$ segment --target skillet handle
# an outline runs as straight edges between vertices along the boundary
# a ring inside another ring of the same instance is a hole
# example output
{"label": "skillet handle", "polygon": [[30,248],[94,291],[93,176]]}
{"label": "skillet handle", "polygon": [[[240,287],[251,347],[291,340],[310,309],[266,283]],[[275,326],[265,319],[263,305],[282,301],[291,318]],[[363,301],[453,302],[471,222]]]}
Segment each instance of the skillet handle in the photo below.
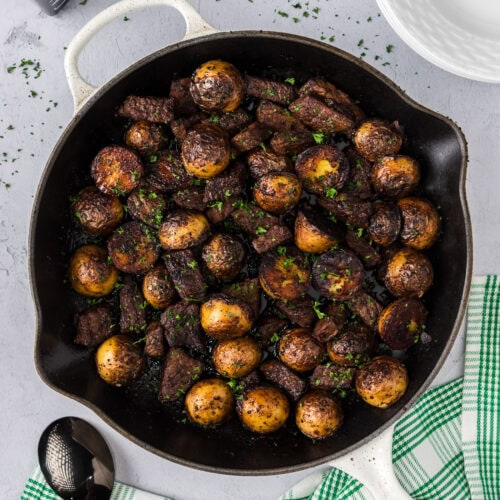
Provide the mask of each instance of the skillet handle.
{"label": "skillet handle", "polygon": [[81,77],[78,68],[78,59],[82,50],[93,36],[113,20],[131,12],[147,7],[158,6],[169,6],[179,11],[182,15],[186,24],[186,33],[182,40],[189,39],[218,32],[214,27],[210,26],[186,0],[121,0],[101,12],[88,22],[77,34],[69,44],[65,53],[64,66],[66,76],[74,102],[75,114],[84,103],[97,91],[99,87],[92,86]]}

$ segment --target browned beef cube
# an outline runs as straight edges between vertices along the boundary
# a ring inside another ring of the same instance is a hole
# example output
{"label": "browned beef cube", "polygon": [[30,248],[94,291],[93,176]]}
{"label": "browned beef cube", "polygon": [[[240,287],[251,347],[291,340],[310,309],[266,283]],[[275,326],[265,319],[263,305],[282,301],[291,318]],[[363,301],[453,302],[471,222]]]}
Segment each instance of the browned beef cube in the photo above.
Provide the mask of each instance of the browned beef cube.
{"label": "browned beef cube", "polygon": [[352,387],[356,371],[356,367],[350,367],[330,364],[328,365],[318,365],[314,370],[310,378],[310,386],[315,389],[334,390],[345,390]]}
{"label": "browned beef cube", "polygon": [[199,187],[192,186],[177,192],[173,195],[172,199],[179,207],[191,210],[204,211],[206,207],[206,203],[204,200],[204,187]]}
{"label": "browned beef cube", "polygon": [[207,288],[202,275],[198,266],[193,266],[188,264],[196,261],[191,250],[176,250],[164,255],[163,257],[167,270],[172,281],[181,298],[202,301],[205,297]]}
{"label": "browned beef cube", "polygon": [[241,282],[233,283],[222,288],[222,293],[234,298],[237,298],[242,300],[251,306],[256,316],[259,315],[261,298],[261,287],[258,278],[251,279],[248,279]]}
{"label": "browned beef cube", "polygon": [[97,304],[82,312],[75,315],[75,321],[77,333],[74,339],[76,344],[88,347],[94,347],[100,345],[103,341],[112,336],[114,327],[111,310],[109,306],[105,304]]}
{"label": "browned beef cube", "polygon": [[148,326],[146,330],[146,337],[144,349],[144,353],[148,356],[154,358],[161,358],[165,355],[164,336],[164,331],[162,325],[157,321],[152,321]]}
{"label": "browned beef cube", "polygon": [[237,162],[228,169],[224,171],[221,175],[208,179],[206,183],[204,195],[204,201],[208,203],[212,201],[221,200],[238,195],[245,189],[246,173],[246,168],[242,163]]}
{"label": "browned beef cube", "polygon": [[378,319],[383,307],[378,301],[366,292],[358,292],[355,296],[351,297],[347,303],[352,312],[359,316],[366,325],[372,328],[376,328]]}
{"label": "browned beef cube", "polygon": [[194,125],[207,118],[207,114],[201,112],[197,112],[188,116],[182,117],[172,121],[170,125],[172,132],[178,143],[182,143],[186,136],[189,129]]}
{"label": "browned beef cube", "polygon": [[372,247],[365,237],[362,234],[362,227],[357,231],[348,230],[346,233],[346,238],[345,240],[350,249],[359,257],[367,268],[371,268],[377,266],[381,262],[381,258],[376,249]]}
{"label": "browned beef cube", "polygon": [[162,152],[157,155],[157,161],[151,165],[151,170],[148,176],[147,181],[154,187],[160,191],[165,192],[173,192],[190,187],[194,178],[185,170],[179,152],[167,150]]}
{"label": "browned beef cube", "polygon": [[276,360],[270,360],[265,362],[260,366],[260,370],[266,379],[282,388],[294,401],[298,401],[305,391],[307,387],[307,383],[280,361]]}
{"label": "browned beef cube", "polygon": [[275,225],[271,226],[269,230],[252,241],[252,245],[259,254],[264,253],[293,239],[293,234],[287,226],[281,225]]}
{"label": "browned beef cube", "polygon": [[244,231],[253,236],[255,236],[264,230],[268,230],[273,226],[279,224],[279,218],[263,211],[261,208],[250,202],[245,202],[241,201],[231,215],[234,222],[237,225]]}
{"label": "browned beef cube", "polygon": [[185,345],[199,348],[203,346],[202,333],[200,321],[200,306],[198,304],[184,300],[173,305],[167,307],[161,316],[161,325],[163,326],[165,338],[170,347],[184,346]]}
{"label": "browned beef cube", "polygon": [[181,348],[176,347],[171,349],[168,353],[165,360],[162,373],[159,395],[159,400],[164,403],[180,399],[201,375],[204,368],[204,363],[191,357]]}
{"label": "browned beef cube", "polygon": [[213,114],[207,119],[211,122],[216,124],[220,127],[227,131],[229,135],[233,135],[239,132],[252,122],[252,117],[243,109],[239,108],[234,111],[217,114]]}
{"label": "browned beef cube", "polygon": [[291,322],[305,328],[312,326],[316,318],[316,314],[313,308],[313,303],[311,298],[309,296],[300,298],[293,301],[277,301],[276,304],[277,309],[283,313],[289,318]]}
{"label": "browned beef cube", "polygon": [[175,115],[187,115],[195,113],[198,109],[194,101],[191,96],[190,89],[191,79],[187,77],[181,79],[173,80],[170,87],[169,97],[173,99]]}
{"label": "browned beef cube", "polygon": [[300,125],[297,119],[293,116],[291,114],[289,110],[269,101],[262,101],[258,106],[256,110],[256,117],[257,121],[272,129],[281,131],[296,128]]}
{"label": "browned beef cube", "polygon": [[343,222],[357,228],[367,228],[369,224],[369,220],[373,212],[372,204],[368,201],[364,201],[352,195],[345,193],[340,193],[334,199],[326,198],[319,198],[318,203],[324,208],[332,213],[332,214]]}
{"label": "browned beef cube", "polygon": [[292,103],[289,108],[293,115],[306,125],[315,130],[329,134],[333,134],[339,132],[350,132],[353,128],[356,122],[355,118],[352,113],[348,108],[348,106],[340,103],[335,103],[329,106],[320,99],[309,95],[304,95]]}
{"label": "browned beef cube", "polygon": [[272,133],[271,129],[255,121],[233,137],[231,141],[236,150],[240,152],[244,152],[252,150],[268,139]]}
{"label": "browned beef cube", "polygon": [[258,371],[257,370],[253,370],[248,374],[240,379],[240,384],[242,388],[243,392],[244,391],[252,387],[257,385],[261,383],[261,378]]}
{"label": "browned beef cube", "polygon": [[124,334],[133,332],[134,334],[144,330],[146,327],[146,310],[147,304],[136,282],[130,278],[126,278],[124,285],[121,289],[119,294],[120,308],[120,331]]}
{"label": "browned beef cube", "polygon": [[273,172],[293,171],[293,165],[291,161],[287,156],[279,155],[267,149],[259,148],[248,153],[247,162],[251,176],[255,179],[257,179],[266,174]]}
{"label": "browned beef cube", "polygon": [[291,155],[295,155],[300,153],[310,146],[315,142],[311,131],[310,131],[304,127],[300,127],[287,131],[279,131],[275,132],[270,142],[270,145],[273,151],[279,154],[284,155],[290,154]]}
{"label": "browned beef cube", "polygon": [[352,147],[349,147],[343,150],[343,151],[347,158],[350,166],[348,180],[344,188],[346,192],[357,197],[361,200],[369,199],[373,194],[371,183],[372,166],[369,161],[365,159]]}
{"label": "browned beef cube", "polygon": [[144,96],[139,96],[129,95],[119,108],[117,113],[120,116],[131,119],[135,121],[149,121],[155,123],[166,123],[171,121],[174,117],[173,111],[174,107],[174,102],[172,98]]}
{"label": "browned beef cube", "polygon": [[279,340],[281,332],[285,329],[288,325],[287,321],[282,319],[275,316],[261,316],[258,320],[256,326],[257,332],[256,336],[262,345],[267,346]]}
{"label": "browned beef cube", "polygon": [[238,201],[238,198],[235,196],[231,196],[231,197],[218,201],[208,203],[205,213],[209,221],[213,224],[217,224],[223,221],[232,214],[235,209],[235,205]]}
{"label": "browned beef cube", "polygon": [[321,342],[326,342],[338,335],[341,331],[347,318],[347,311],[344,303],[330,302],[324,311],[325,317],[317,321],[314,327],[313,336],[317,340]]}
{"label": "browned beef cube", "polygon": [[248,95],[275,102],[283,105],[287,105],[295,99],[297,95],[296,89],[292,86],[284,83],[257,77],[248,76],[245,78],[246,86],[246,92]]}

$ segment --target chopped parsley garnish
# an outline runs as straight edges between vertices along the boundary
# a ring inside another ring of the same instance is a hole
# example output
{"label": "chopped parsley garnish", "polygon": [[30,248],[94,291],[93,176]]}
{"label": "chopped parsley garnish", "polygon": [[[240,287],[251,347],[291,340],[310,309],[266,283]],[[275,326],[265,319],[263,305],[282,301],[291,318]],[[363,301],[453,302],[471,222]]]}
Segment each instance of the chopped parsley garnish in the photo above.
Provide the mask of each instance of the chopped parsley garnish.
{"label": "chopped parsley garnish", "polygon": [[336,197],[338,193],[338,191],[334,188],[333,187],[331,188],[326,189],[325,194],[326,198],[328,198],[332,199]]}
{"label": "chopped parsley garnish", "polygon": [[325,134],[323,132],[319,131],[314,133],[313,132],[312,136],[316,143],[319,144],[323,144],[326,138]]}
{"label": "chopped parsley garnish", "polygon": [[284,80],[284,81],[289,84],[291,85],[295,85],[296,82],[294,77],[289,77]]}
{"label": "chopped parsley garnish", "polygon": [[320,303],[319,301],[313,301],[313,309],[316,314],[318,318],[318,319],[322,319],[326,317],[326,314],[321,311],[320,310],[319,308],[321,304]]}

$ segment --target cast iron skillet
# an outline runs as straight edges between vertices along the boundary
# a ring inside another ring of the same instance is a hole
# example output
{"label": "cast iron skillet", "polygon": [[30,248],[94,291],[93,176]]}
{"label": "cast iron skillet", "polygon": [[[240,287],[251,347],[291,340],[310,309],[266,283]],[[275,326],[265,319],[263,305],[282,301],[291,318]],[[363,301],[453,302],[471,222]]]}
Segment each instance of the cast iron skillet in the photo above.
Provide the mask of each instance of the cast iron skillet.
{"label": "cast iron skillet", "polygon": [[[360,446],[378,434],[404,413],[428,386],[447,356],[459,329],[464,313],[471,275],[471,230],[465,195],[466,143],[461,131],[452,121],[415,103],[397,86],[364,62],[344,52],[321,43],[297,36],[267,32],[216,33],[165,48],[135,64],[110,81],[87,102],[67,127],[56,146],[43,174],[33,209],[30,239],[30,268],[33,293],[38,315],[35,357],[38,373],[50,387],[88,406],[115,429],[137,444],[174,462],[208,471],[243,475],[291,472],[328,461]],[[91,182],[88,176],[90,162],[99,149],[120,137],[122,132],[114,115],[117,106],[128,94],[165,95],[173,77],[189,75],[198,64],[214,57],[231,61],[240,69],[256,75],[275,74],[292,69],[295,75],[321,75],[360,101],[361,107],[369,114],[400,121],[408,137],[403,151],[415,157],[422,163],[424,190],[439,208],[443,221],[443,235],[429,254],[435,268],[435,284],[425,297],[430,313],[427,323],[433,342],[415,346],[407,360],[410,382],[406,395],[392,408],[381,410],[362,404],[345,407],[345,422],[337,437],[314,443],[297,432],[285,431],[266,437],[255,437],[244,431],[236,420],[216,430],[202,430],[180,422],[152,399],[106,385],[98,376],[94,367],[94,353],[73,345],[74,297],[65,281],[68,257],[61,233],[68,221],[69,196]]]}

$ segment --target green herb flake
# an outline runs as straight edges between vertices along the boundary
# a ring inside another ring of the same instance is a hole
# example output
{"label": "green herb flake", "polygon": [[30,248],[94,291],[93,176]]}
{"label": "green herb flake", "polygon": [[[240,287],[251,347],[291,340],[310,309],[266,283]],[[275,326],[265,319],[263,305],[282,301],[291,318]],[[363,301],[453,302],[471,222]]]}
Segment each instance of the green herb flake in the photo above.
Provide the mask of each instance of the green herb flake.
{"label": "green herb flake", "polygon": [[280,338],[279,334],[275,332],[270,338],[270,341],[273,343],[279,342]]}
{"label": "green herb flake", "polygon": [[278,9],[277,14],[282,17],[287,18],[289,17],[288,13],[287,13],[283,11],[279,10]]}
{"label": "green herb flake", "polygon": [[123,21],[127,22],[128,21],[131,19],[126,16],[124,16]]}
{"label": "green herb flake", "polygon": [[331,187],[331,188],[326,189],[325,193],[325,197],[328,198],[332,199],[336,197],[338,193],[338,192],[335,188]]}
{"label": "green herb flake", "polygon": [[259,235],[266,233],[267,233],[267,229],[266,229],[263,227],[262,226],[258,226],[256,230],[255,231],[256,234]]}
{"label": "green herb flake", "polygon": [[386,51],[387,53],[391,53],[393,51],[394,47],[392,44],[388,44],[386,47]]}
{"label": "green herb flake", "polygon": [[188,267],[194,270],[198,265],[196,261],[194,260],[187,263],[187,265]]}
{"label": "green herb flake", "polygon": [[358,42],[357,46],[360,47],[362,47],[364,43],[364,39],[360,39]]}
{"label": "green herb flake", "polygon": [[319,144],[323,144],[325,141],[326,137],[324,133],[320,131],[313,133],[312,136],[316,143]]}
{"label": "green herb flake", "polygon": [[313,301],[313,309],[317,316],[320,320],[325,318],[327,315],[320,310],[319,308],[321,304],[319,301]]}
{"label": "green herb flake", "polygon": [[295,85],[296,81],[294,77],[289,77],[284,80],[284,81],[289,84],[291,85]]}

